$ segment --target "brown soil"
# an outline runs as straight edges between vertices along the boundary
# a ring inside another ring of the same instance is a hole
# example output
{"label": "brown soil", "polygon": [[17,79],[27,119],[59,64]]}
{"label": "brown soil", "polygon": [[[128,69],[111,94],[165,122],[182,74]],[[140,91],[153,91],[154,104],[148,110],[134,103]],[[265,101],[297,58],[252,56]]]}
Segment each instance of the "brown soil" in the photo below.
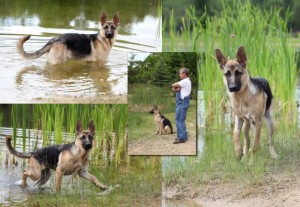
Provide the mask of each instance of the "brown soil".
{"label": "brown soil", "polygon": [[164,189],[164,194],[167,199],[182,199],[187,199],[187,203],[193,202],[195,206],[224,207],[222,206],[243,207],[257,206],[264,207],[281,207],[300,206],[300,177],[296,176],[292,177],[288,175],[277,175],[279,174],[273,176],[266,182],[262,184],[256,185],[232,183],[203,184],[197,187],[187,186],[183,187],[178,185],[168,187]]}
{"label": "brown soil", "polygon": [[188,123],[187,124],[188,134],[189,138],[187,142],[178,144],[173,144],[173,142],[177,136],[176,132],[170,135],[155,135],[154,133],[150,135],[145,135],[145,137],[141,139],[129,142],[128,147],[128,154],[131,155],[196,155],[196,132],[194,124]]}

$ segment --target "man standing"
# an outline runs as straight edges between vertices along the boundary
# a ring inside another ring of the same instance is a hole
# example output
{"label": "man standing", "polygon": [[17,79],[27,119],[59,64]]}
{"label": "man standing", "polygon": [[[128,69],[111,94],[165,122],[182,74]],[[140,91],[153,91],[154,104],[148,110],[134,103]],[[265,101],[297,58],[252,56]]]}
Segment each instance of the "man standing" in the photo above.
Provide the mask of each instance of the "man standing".
{"label": "man standing", "polygon": [[185,121],[188,108],[189,108],[190,101],[191,87],[191,82],[189,78],[189,69],[185,68],[181,68],[179,72],[179,76],[181,80],[181,81],[172,84],[172,91],[176,92],[176,114],[175,112],[176,119],[177,137],[173,144],[185,143],[186,142],[188,138],[187,134]]}

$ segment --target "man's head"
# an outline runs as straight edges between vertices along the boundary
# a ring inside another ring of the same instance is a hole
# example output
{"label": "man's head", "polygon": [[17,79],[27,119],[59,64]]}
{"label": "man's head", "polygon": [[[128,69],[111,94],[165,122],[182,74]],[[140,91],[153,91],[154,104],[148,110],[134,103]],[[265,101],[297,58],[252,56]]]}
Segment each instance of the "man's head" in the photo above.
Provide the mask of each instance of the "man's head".
{"label": "man's head", "polygon": [[183,79],[189,77],[189,69],[188,68],[184,68],[184,67],[179,70],[179,75],[180,79]]}

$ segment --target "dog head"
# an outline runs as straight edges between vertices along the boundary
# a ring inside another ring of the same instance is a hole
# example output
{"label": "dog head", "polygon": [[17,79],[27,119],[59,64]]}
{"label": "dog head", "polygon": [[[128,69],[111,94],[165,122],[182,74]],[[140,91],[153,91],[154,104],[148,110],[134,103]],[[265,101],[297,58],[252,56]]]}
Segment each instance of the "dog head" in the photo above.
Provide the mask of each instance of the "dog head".
{"label": "dog head", "polygon": [[149,112],[149,113],[154,114],[160,113],[159,112],[159,110],[157,106],[155,105],[154,105]]}
{"label": "dog head", "polygon": [[107,15],[103,12],[102,11],[100,19],[101,27],[100,33],[102,37],[104,37],[110,39],[114,38],[115,34],[117,30],[117,28],[119,24],[119,12],[116,12],[114,15],[112,20],[108,20]]}
{"label": "dog head", "polygon": [[216,49],[216,57],[218,61],[219,65],[219,66],[223,72],[224,78],[224,82],[227,86],[229,92],[238,92],[242,90],[245,86],[249,77],[246,66],[247,66],[247,60],[246,53],[244,47],[245,46],[240,46],[237,52],[236,60],[227,60],[227,58],[223,56],[222,52],[218,49]]}
{"label": "dog head", "polygon": [[89,123],[89,127],[87,130],[83,130],[82,126],[81,121],[77,121],[76,130],[77,136],[75,141],[77,146],[80,146],[86,150],[88,150],[92,148],[93,144],[93,140],[95,133],[95,126],[93,121],[92,119]]}

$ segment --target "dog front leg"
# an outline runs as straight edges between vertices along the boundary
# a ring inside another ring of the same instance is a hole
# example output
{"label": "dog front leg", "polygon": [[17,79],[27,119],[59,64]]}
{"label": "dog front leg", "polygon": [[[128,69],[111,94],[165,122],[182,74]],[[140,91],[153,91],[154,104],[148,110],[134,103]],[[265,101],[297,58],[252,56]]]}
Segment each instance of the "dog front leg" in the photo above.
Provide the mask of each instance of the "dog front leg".
{"label": "dog front leg", "polygon": [[82,169],[78,171],[78,175],[83,178],[91,182],[95,185],[99,187],[101,190],[105,190],[109,188],[108,187],[100,183],[98,179],[94,176],[88,173],[85,169]]}
{"label": "dog front leg", "polygon": [[27,185],[26,181],[28,176],[28,172],[27,174],[26,170],[24,170],[23,173],[22,177],[22,181],[21,185],[24,187]]}
{"label": "dog front leg", "polygon": [[56,171],[55,186],[56,192],[60,192],[61,188],[61,184],[63,175],[64,173],[58,168],[57,167]]}
{"label": "dog front leg", "polygon": [[156,136],[157,135],[159,134],[159,124],[157,124]]}
{"label": "dog front leg", "polygon": [[248,119],[244,119],[244,123],[242,128],[245,139],[244,142],[244,147],[243,154],[245,155],[249,152],[250,140],[249,134],[250,126],[250,121]]}
{"label": "dog front leg", "polygon": [[236,114],[235,119],[235,124],[233,136],[233,139],[235,152],[238,158],[241,159],[242,155],[243,155],[242,148],[240,140],[240,135],[241,129],[243,125],[243,118],[239,118]]}

